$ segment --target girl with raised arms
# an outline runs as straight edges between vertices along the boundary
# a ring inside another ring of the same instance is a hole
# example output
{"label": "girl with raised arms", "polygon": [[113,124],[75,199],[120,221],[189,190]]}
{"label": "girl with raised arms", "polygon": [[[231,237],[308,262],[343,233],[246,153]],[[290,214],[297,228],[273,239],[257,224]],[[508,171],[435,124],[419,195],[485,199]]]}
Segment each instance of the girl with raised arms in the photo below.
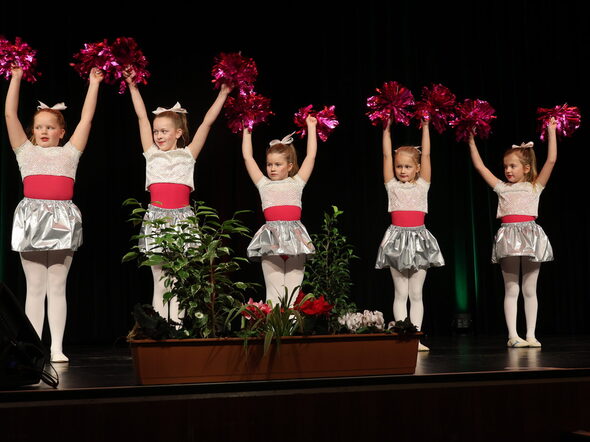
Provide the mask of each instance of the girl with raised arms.
{"label": "girl with raised arms", "polygon": [[268,177],[263,174],[253,157],[252,134],[247,128],[243,130],[242,151],[245,165],[249,175],[259,191],[266,222],[255,234],[247,249],[248,257],[252,260],[261,262],[266,288],[266,299],[276,305],[285,293],[285,287],[289,295],[303,282],[306,257],[314,253],[315,249],[307,232],[300,220],[302,204],[301,199],[303,190],[313,171],[317,149],[316,118],[309,115],[306,119],[307,129],[307,152],[301,167],[298,166],[292,133],[281,140],[272,140],[266,152],[266,170]]}
{"label": "girl with raised arms", "polygon": [[[501,219],[502,223],[495,237],[492,255],[492,263],[500,263],[505,286],[504,309],[508,333],[507,347],[541,347],[541,343],[537,340],[535,333],[538,305],[536,289],[541,262],[553,261],[553,251],[547,236],[543,230],[535,221],[538,214],[539,198],[550,177],[557,157],[556,124],[553,118],[548,126],[548,152],[546,161],[541,171],[537,173],[536,158],[532,142],[514,145],[504,153],[503,159],[505,182],[496,177],[484,164],[477,149],[473,132],[469,139],[470,155],[475,168],[486,182],[498,195],[497,218]],[[521,338],[517,332],[517,302],[521,286],[520,278],[522,268],[522,286],[526,323],[526,339]]]}
{"label": "girl with raised arms", "polygon": [[42,335],[45,313],[45,299],[47,299],[47,314],[51,336],[51,362],[67,362],[68,358],[63,354],[63,339],[67,317],[66,283],[74,252],[82,245],[82,220],[80,211],[72,201],[77,165],[87,143],[96,106],[99,86],[104,74],[94,67],[89,75],[89,84],[82,111],[80,120],[68,142],[62,145],[66,132],[65,121],[61,111],[67,107],[62,103],[50,108],[41,102],[34,115],[31,133],[27,135],[18,118],[19,91],[23,73],[22,68],[14,67],[5,102],[5,115],[10,143],[16,156],[22,176],[24,197],[15,210],[11,242],[12,249],[19,252],[27,284],[25,312],[38,335]]}
{"label": "girl with raised arms", "polygon": [[[421,121],[422,138],[421,148],[410,146],[401,146],[392,153],[391,128],[390,119],[383,130],[382,148],[383,152],[383,175],[388,197],[388,208],[392,221],[381,242],[375,267],[379,269],[389,267],[392,276],[394,287],[393,313],[396,321],[403,320],[408,316],[408,298],[410,303],[409,316],[411,322],[421,331],[424,310],[422,295],[422,291],[428,267],[436,267],[445,265],[437,240],[425,227],[424,222],[425,215],[428,211],[427,198],[431,177],[430,146],[429,126],[427,121]],[[429,351],[428,347],[419,342],[419,351]]]}
{"label": "girl with raised arms", "polygon": [[[153,129],[143,100],[134,79],[135,72],[131,69],[126,72],[126,80],[128,84],[134,108],[138,118],[141,141],[146,161],[146,188],[150,193],[150,204],[144,220],[167,218],[171,226],[194,214],[190,204],[190,194],[194,189],[194,164],[204,145],[212,125],[217,118],[231,90],[227,85],[223,84],[215,101],[205,115],[192,140],[190,140],[187,126],[186,111],[178,103],[170,109],[159,108],[154,111]],[[151,266],[153,277],[154,288],[153,297],[153,307],[160,315],[173,321],[179,322],[178,302],[174,299],[165,306],[163,296],[165,289],[162,266]],[[140,242],[140,248],[145,251],[153,248],[155,244],[143,238]],[[142,235],[151,234],[151,226],[144,223],[141,230]]]}

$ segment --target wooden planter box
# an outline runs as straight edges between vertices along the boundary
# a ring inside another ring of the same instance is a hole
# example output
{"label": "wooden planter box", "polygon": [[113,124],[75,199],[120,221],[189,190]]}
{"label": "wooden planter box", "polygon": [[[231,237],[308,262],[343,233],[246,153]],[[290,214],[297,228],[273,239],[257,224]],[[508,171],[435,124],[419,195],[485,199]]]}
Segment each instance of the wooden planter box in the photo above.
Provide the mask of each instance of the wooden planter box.
{"label": "wooden planter box", "polygon": [[155,341],[151,340],[131,340],[130,344],[138,381],[142,385],[288,379],[404,374],[414,374],[416,364],[419,334],[401,337],[395,334],[352,334],[347,335],[297,336],[283,337],[279,348],[275,343],[264,356],[262,339],[250,339],[246,353],[242,338],[196,339]]}

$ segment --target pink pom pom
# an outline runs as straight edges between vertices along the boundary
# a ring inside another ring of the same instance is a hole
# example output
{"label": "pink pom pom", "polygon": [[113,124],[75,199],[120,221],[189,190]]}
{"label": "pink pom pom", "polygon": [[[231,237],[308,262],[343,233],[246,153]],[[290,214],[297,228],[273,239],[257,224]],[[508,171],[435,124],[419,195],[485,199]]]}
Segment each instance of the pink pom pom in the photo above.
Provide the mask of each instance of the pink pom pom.
{"label": "pink pom pom", "polygon": [[556,133],[561,136],[568,137],[572,135],[574,131],[579,128],[581,121],[581,115],[577,107],[573,106],[568,106],[566,102],[565,104],[556,106],[553,108],[537,108],[538,119],[537,117],[540,134],[540,139],[544,140],[547,132],[547,128],[552,117],[556,122]]}
{"label": "pink pom pom", "polygon": [[308,106],[301,108],[295,113],[294,117],[294,121],[295,125],[300,129],[296,133],[300,134],[301,138],[305,136],[307,129],[306,117],[316,114],[313,110],[313,105],[308,105]]}
{"label": "pink pom pom", "polygon": [[239,53],[220,53],[214,60],[214,65],[212,69],[213,83],[215,84],[215,88],[219,88],[224,83],[233,88],[237,88],[243,94],[247,94],[253,91],[253,86],[258,74],[257,67],[253,59],[244,57]]}
{"label": "pink pom pom", "polygon": [[296,126],[300,128],[297,132],[301,135],[301,139],[306,135],[307,129],[307,125],[306,120],[308,116],[314,116],[317,120],[317,124],[316,129],[318,137],[325,142],[333,130],[337,127],[339,123],[334,112],[336,106],[325,106],[323,110],[316,112],[313,109],[313,105],[309,105],[300,109],[294,116],[294,122]]}
{"label": "pink pom pom", "polygon": [[22,68],[23,74],[23,79],[32,83],[37,81],[37,77],[42,75],[36,71],[36,50],[33,50],[27,43],[22,41],[20,37],[16,37],[14,44],[0,36],[0,75],[7,79],[11,77],[12,73],[12,67],[15,66]]}
{"label": "pink pom pom", "polygon": [[70,64],[83,79],[88,79],[90,73],[93,68],[98,68],[103,72],[105,84],[114,84],[120,78],[118,72],[120,68],[115,56],[113,55],[111,47],[106,40],[94,43],[85,43],[83,49],[72,57],[79,61]]}
{"label": "pink pom pom", "polygon": [[378,95],[372,96],[367,99],[367,105],[370,110],[367,114],[373,125],[377,125],[380,121],[385,127],[389,120],[396,123],[401,123],[407,126],[410,122],[413,112],[411,108],[414,104],[414,98],[410,90],[395,81],[390,81],[383,84],[382,90],[377,88]]}
{"label": "pink pom pom", "polygon": [[240,94],[236,97],[228,97],[224,106],[229,128],[234,133],[242,132],[247,127],[251,132],[255,126],[267,120],[269,116],[274,115],[270,108],[270,99],[267,98],[253,91],[248,94]]}
{"label": "pink pom pom", "polygon": [[118,80],[120,80],[119,93],[121,94],[125,92],[127,86],[123,74],[126,69],[131,68],[135,73],[135,84],[147,84],[147,79],[150,75],[146,68],[148,64],[147,60],[136,41],[132,38],[128,37],[119,37],[112,43],[112,53],[116,59],[118,64],[118,68],[116,74]]}
{"label": "pink pom pom", "polygon": [[321,140],[325,142],[334,129],[340,124],[336,117],[334,110],[335,110],[335,106],[334,105],[330,106],[325,106],[323,110],[319,111],[315,116],[317,120],[317,132],[318,136]]}
{"label": "pink pom pom", "polygon": [[454,109],[456,97],[448,88],[440,84],[434,84],[429,88],[425,86],[422,90],[422,99],[416,105],[416,111],[415,115],[418,119],[429,121],[440,134],[446,129],[450,122],[454,117]]}
{"label": "pink pom pom", "polygon": [[457,141],[466,141],[469,139],[471,132],[475,132],[480,138],[487,138],[491,130],[490,120],[497,118],[494,114],[495,111],[488,102],[478,99],[474,100],[470,99],[465,99],[463,103],[457,105],[455,109],[456,117],[449,124],[456,128],[456,137]]}

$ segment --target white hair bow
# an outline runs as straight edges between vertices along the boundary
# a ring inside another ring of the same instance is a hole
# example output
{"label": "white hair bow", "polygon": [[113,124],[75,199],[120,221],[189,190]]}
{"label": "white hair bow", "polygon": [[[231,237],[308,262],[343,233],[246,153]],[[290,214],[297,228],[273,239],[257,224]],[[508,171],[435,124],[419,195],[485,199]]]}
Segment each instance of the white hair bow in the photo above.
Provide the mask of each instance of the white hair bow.
{"label": "white hair bow", "polygon": [[293,143],[293,138],[292,136],[297,132],[295,131],[290,134],[284,137],[280,140],[276,139],[270,141],[269,144],[271,146],[278,144],[288,145]]}
{"label": "white hair bow", "polygon": [[533,148],[534,144],[531,140],[530,142],[526,143],[521,143],[521,145],[512,145],[512,148],[516,149],[520,149]]}
{"label": "white hair bow", "polygon": [[64,102],[62,102],[58,103],[51,107],[40,101],[38,101],[39,105],[37,106],[37,110],[48,109],[55,110],[59,110],[59,111],[67,109],[67,107]]}
{"label": "white hair bow", "polygon": [[161,113],[169,111],[179,113],[185,114],[189,113],[185,110],[187,109],[182,108],[179,102],[175,102],[177,103],[171,108],[167,109],[168,108],[158,107],[155,111],[154,109],[153,114],[157,115]]}

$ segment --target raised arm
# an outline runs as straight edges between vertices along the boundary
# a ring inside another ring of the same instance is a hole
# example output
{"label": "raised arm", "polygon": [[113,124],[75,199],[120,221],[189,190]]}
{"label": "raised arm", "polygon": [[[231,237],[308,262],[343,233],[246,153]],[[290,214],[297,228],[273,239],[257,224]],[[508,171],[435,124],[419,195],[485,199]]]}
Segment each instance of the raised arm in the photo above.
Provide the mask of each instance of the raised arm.
{"label": "raised arm", "polygon": [[547,158],[538,176],[536,181],[544,187],[549,179],[556,162],[557,156],[556,124],[555,118],[552,118],[549,125],[547,129],[548,133],[548,147]]}
{"label": "raised arm", "polygon": [[124,74],[128,87],[134,108],[138,119],[141,143],[144,151],[146,151],[154,144],[152,128],[147,112],[146,108],[138,87],[134,80],[135,74],[135,70],[126,70]]}
{"label": "raised arm", "polygon": [[427,120],[422,120],[421,125],[422,134],[421,147],[421,157],[420,176],[426,181],[430,183],[431,181],[431,169],[430,146],[429,124]]}
{"label": "raised arm", "polygon": [[70,139],[70,141],[74,147],[80,151],[84,151],[89,135],[93,119],[95,112],[98,95],[99,86],[104,77],[103,72],[97,68],[93,68],[90,73],[89,78],[89,84],[82,111],[80,120]]}
{"label": "raised arm", "polygon": [[206,114],[202,122],[196,132],[190,144],[187,146],[195,159],[197,158],[203,147],[210,130],[213,124],[219,115],[228,96],[231,91],[231,88],[225,84],[222,84],[218,96]]}
{"label": "raised arm", "polygon": [[307,147],[306,156],[297,174],[306,182],[308,181],[314,168],[317,151],[317,133],[316,129],[317,123],[317,119],[311,115],[306,118],[307,130]]}
{"label": "raised arm", "polygon": [[384,183],[388,183],[390,181],[394,178],[393,161],[392,145],[391,136],[391,120],[388,120],[387,124],[383,130],[382,139],[383,161],[383,173]]}
{"label": "raised arm", "polygon": [[5,117],[9,139],[12,148],[14,149],[22,145],[27,139],[26,134],[18,117],[18,110],[20,87],[23,73],[21,67],[13,67],[11,71],[12,75],[6,97],[5,104]]}
{"label": "raised arm", "polygon": [[250,131],[246,127],[243,132],[242,145],[242,153],[246,168],[251,179],[255,184],[264,176],[262,172],[258,166],[253,156],[252,135]]}
{"label": "raised arm", "polygon": [[483,178],[489,186],[493,188],[499,180],[484,164],[481,158],[474,140],[474,134],[472,133],[469,139],[469,146],[471,159],[473,164],[475,168]]}

